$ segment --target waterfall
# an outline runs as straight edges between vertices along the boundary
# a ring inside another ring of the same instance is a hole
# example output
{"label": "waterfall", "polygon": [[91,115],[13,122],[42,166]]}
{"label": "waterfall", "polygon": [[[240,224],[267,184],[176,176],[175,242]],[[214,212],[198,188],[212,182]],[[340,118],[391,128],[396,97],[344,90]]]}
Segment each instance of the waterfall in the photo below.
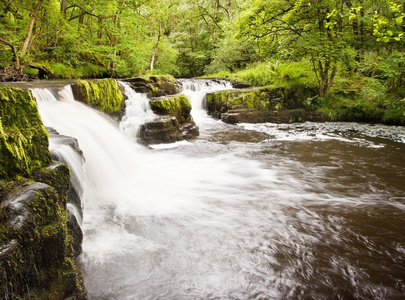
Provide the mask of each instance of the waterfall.
{"label": "waterfall", "polygon": [[232,88],[232,84],[228,81],[224,80],[202,79],[179,79],[178,81],[180,90],[183,91],[188,90],[196,92],[199,91],[220,90],[226,89],[230,89]]}
{"label": "waterfall", "polygon": [[146,122],[154,120],[157,116],[151,109],[149,104],[149,100],[146,94],[142,93],[138,93],[133,90],[128,83],[124,82],[119,83],[124,87],[127,100],[125,101],[126,107],[125,114],[122,119],[119,125],[121,131],[123,131],[125,135],[135,141],[139,136],[140,126]]}
{"label": "waterfall", "polygon": [[232,85],[229,81],[223,80],[201,79],[179,79],[179,88],[182,93],[189,97],[192,107],[191,113],[198,126],[199,125],[208,121],[206,112],[203,106],[203,101],[207,92],[219,91],[220,90],[232,89]]}

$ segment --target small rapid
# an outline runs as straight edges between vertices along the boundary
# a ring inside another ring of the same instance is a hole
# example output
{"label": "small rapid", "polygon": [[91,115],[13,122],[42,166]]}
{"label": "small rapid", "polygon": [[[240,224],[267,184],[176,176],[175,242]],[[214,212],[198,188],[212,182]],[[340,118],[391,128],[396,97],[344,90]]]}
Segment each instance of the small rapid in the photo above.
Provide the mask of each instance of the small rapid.
{"label": "small rapid", "polygon": [[138,114],[150,116],[144,104],[130,116],[128,108],[139,101],[127,99],[127,117],[119,125],[104,115],[74,100],[69,85],[59,90],[33,89],[44,124],[64,135],[76,138],[85,160],[74,162],[83,191],[83,253],[81,257],[89,299],[376,299],[403,299],[405,295],[405,238],[402,232],[405,227],[405,130],[401,127],[347,123],[313,123],[282,125],[270,124],[251,124],[229,125],[207,116],[202,106],[204,94],[213,90],[232,88],[226,82],[181,81],[182,92],[190,98],[193,106],[192,115],[200,129],[200,136],[193,142],[179,143],[174,147],[149,149],[135,143],[136,129],[127,134]]}

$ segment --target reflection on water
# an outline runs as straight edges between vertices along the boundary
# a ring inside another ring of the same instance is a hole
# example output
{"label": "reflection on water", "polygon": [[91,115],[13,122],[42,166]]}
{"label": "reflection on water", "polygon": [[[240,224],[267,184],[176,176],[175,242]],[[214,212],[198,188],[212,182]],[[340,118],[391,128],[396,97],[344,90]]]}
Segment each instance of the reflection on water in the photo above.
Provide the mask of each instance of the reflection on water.
{"label": "reflection on water", "polygon": [[[85,199],[84,222],[85,237],[82,257],[89,299],[405,299],[405,185],[405,131],[402,127],[371,126],[360,124],[311,123],[292,125],[258,124],[227,125],[196,112],[201,135],[195,142],[178,144],[174,147],[156,147],[153,151],[134,146],[117,130],[103,128],[103,136],[97,136],[97,146],[92,146],[92,134],[80,137],[86,122],[92,123],[96,130],[108,125],[90,111],[76,128],[71,118],[69,127],[54,123],[64,135],[76,135],[89,165],[99,151],[110,147],[115,154],[103,156],[103,161],[95,161],[95,170],[86,169],[89,181],[85,189],[91,189],[95,177],[115,178],[114,184],[105,180],[102,192]],[[42,102],[40,115],[57,114],[58,108]],[[43,118],[51,122],[62,122],[61,118]],[[69,112],[65,107],[64,116]]]}

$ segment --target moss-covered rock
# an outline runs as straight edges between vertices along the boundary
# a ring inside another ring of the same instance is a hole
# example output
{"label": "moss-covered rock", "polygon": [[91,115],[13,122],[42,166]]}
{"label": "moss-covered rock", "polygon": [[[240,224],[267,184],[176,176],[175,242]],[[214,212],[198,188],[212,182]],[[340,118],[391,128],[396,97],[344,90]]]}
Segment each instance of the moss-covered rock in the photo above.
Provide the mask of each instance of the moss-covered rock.
{"label": "moss-covered rock", "polygon": [[51,161],[51,155],[48,149],[48,134],[39,115],[36,102],[29,90],[24,90],[12,87],[1,87],[0,92],[0,179],[14,178],[17,175],[26,176],[30,176],[35,169],[48,165]]}
{"label": "moss-covered rock", "polygon": [[175,116],[180,124],[191,121],[192,119],[190,113],[192,107],[188,98],[184,95],[177,95],[177,96],[169,98],[151,100],[150,103],[151,108],[156,114],[161,115],[171,115]]}
{"label": "moss-covered rock", "polygon": [[82,276],[74,261],[79,253],[77,245],[80,237],[73,238],[74,220],[69,219],[66,206],[70,177],[70,169],[65,165],[52,162],[51,155],[48,149],[48,134],[39,115],[36,103],[30,91],[9,87],[1,87],[0,92],[0,228],[0,298],[5,299],[63,299],[70,297],[77,299],[86,299]]}
{"label": "moss-covered rock", "polygon": [[74,249],[74,241],[69,230],[66,208],[66,199],[70,173],[66,166],[58,164],[49,168],[39,171],[37,175],[42,181],[54,184],[56,188],[44,183],[25,180],[23,186],[20,182],[8,195],[3,198],[0,204],[2,231],[2,237],[0,241],[0,295],[5,299],[23,299],[31,297],[35,299],[64,299],[72,296],[76,299],[85,299],[85,293],[82,275],[75,263],[76,253]]}
{"label": "moss-covered rock", "polygon": [[144,77],[140,77],[124,80],[129,83],[130,83],[131,87],[137,92],[142,93],[146,93],[150,97],[157,97],[173,95],[178,94],[179,90],[178,85],[174,77],[170,75],[155,75],[157,76]]}
{"label": "moss-covered rock", "polygon": [[37,70],[37,77],[40,79],[52,79],[56,78],[56,76],[49,67],[46,66],[38,63],[29,63],[28,66],[29,67],[33,69]]}
{"label": "moss-covered rock", "polygon": [[179,134],[179,124],[175,116],[163,116],[153,121],[149,122],[142,125],[140,129],[140,138],[147,144],[171,143],[176,142]]}
{"label": "moss-covered rock", "polygon": [[210,93],[206,94],[205,105],[209,114],[228,123],[238,123],[242,122],[249,123],[259,123],[266,122],[285,123],[300,122],[308,119],[304,107],[304,100],[313,95],[314,91],[301,87],[288,88],[280,87],[273,87],[270,86],[261,88],[234,90],[228,90]]}
{"label": "moss-covered rock", "polygon": [[84,103],[96,109],[112,116],[120,120],[123,115],[125,110],[125,105],[124,96],[119,86],[117,81],[113,79],[104,79],[96,81],[84,80],[79,80],[72,85],[72,89],[74,96],[76,100]]}
{"label": "moss-covered rock", "polygon": [[146,144],[169,143],[178,141],[194,139],[193,138],[199,135],[199,129],[195,124],[190,113],[191,109],[191,105],[188,99],[185,95],[179,95],[169,98],[156,98],[150,101],[151,109],[157,114],[161,116],[155,120],[148,122],[142,126],[140,132],[141,138]]}
{"label": "moss-covered rock", "polygon": [[75,263],[75,254],[73,250],[73,240],[69,232],[64,196],[59,194],[54,188],[46,184],[37,182],[18,192],[17,197],[12,197],[1,203],[1,208],[8,220],[9,225],[1,243],[0,264],[0,294],[3,299],[23,299],[31,297],[35,299],[62,299],[73,296],[77,299],[85,299],[85,294],[82,276]]}

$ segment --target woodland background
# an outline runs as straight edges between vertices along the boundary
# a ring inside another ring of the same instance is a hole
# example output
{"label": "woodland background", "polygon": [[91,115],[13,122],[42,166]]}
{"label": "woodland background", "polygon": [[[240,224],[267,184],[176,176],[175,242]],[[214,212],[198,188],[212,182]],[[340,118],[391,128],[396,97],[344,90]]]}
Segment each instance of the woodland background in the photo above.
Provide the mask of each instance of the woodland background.
{"label": "woodland background", "polygon": [[405,97],[405,6],[403,0],[229,0],[97,0],[93,1],[75,0],[3,0],[0,4],[0,67],[3,71],[13,68],[33,76],[38,74],[38,65],[46,67],[58,78],[90,78],[111,77],[118,78],[157,74],[170,74],[177,77],[205,76],[237,79],[255,86],[272,85],[303,85],[316,87],[318,94],[316,98],[307,100],[312,106],[339,92],[345,98],[355,94],[357,100],[371,99],[381,105],[404,105]]}

